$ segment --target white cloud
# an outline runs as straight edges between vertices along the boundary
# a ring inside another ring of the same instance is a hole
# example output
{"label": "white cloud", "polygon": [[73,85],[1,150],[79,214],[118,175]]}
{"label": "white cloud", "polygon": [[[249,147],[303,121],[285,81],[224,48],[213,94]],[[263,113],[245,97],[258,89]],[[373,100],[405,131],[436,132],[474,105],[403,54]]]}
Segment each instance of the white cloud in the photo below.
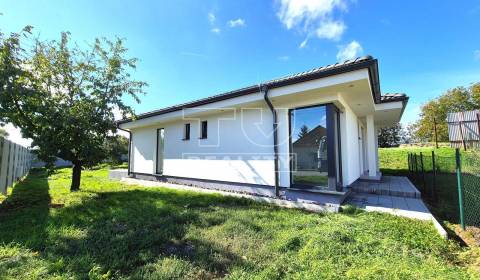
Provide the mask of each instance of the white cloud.
{"label": "white cloud", "polygon": [[341,20],[334,20],[333,14],[337,11],[344,12],[347,8],[347,0],[280,0],[277,15],[281,22],[285,25],[287,29],[297,28],[308,35],[316,36],[323,39],[339,40],[343,34],[346,28],[345,23]]}
{"label": "white cloud", "polygon": [[299,46],[300,50],[301,49],[305,48],[308,42],[308,38],[307,37],[304,41],[303,40]]}
{"label": "white cloud", "polygon": [[363,50],[362,46],[358,42],[354,40],[347,45],[345,46],[340,46],[339,50],[337,54],[337,61],[341,62],[343,61],[352,59],[358,57],[363,51]]}
{"label": "white cloud", "polygon": [[240,18],[239,18],[235,20],[232,20],[228,21],[228,26],[232,28],[237,27],[241,27],[245,26],[245,20]]}
{"label": "white cloud", "polygon": [[474,60],[476,61],[480,61],[480,49],[479,51],[478,49],[474,51]]}
{"label": "white cloud", "polygon": [[215,34],[220,34],[221,30],[216,25],[216,17],[214,13],[213,12],[209,12],[207,16],[208,21],[211,27],[210,31]]}
{"label": "white cloud", "polygon": [[280,56],[279,55],[278,60],[284,61],[288,61],[290,58],[290,57],[285,55],[286,56]]}
{"label": "white cloud", "polygon": [[214,13],[213,12],[209,12],[207,17],[210,24],[213,25],[215,23],[216,17]]}
{"label": "white cloud", "polygon": [[317,29],[316,32],[317,37],[325,39],[328,39],[336,41],[340,40],[340,39],[346,28],[346,25],[341,21],[328,21],[330,22],[326,22]]}

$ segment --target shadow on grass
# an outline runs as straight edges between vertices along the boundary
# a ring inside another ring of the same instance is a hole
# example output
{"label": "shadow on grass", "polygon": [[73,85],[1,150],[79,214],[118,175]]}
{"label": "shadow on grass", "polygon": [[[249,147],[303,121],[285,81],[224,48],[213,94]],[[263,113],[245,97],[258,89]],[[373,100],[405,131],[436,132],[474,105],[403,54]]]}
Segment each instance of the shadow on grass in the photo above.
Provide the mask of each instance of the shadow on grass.
{"label": "shadow on grass", "polygon": [[14,241],[25,245],[28,247],[39,249],[43,247],[46,234],[46,226],[48,222],[49,214],[49,207],[51,200],[49,193],[48,177],[45,172],[38,170],[32,170],[24,180],[15,184],[11,194],[0,204],[0,243]]}
{"label": "shadow on grass", "polygon": [[[44,172],[36,172],[31,174],[14,188],[12,193],[0,207],[0,244],[16,243],[40,253],[40,257],[52,263],[62,260],[63,265],[58,269],[60,273],[72,274],[79,278],[87,278],[92,268],[99,265],[103,273],[111,271],[125,276],[131,274],[138,268],[162,258],[171,258],[180,259],[202,270],[211,277],[223,277],[232,265],[241,265],[243,260],[221,245],[210,243],[194,236],[187,236],[189,227],[207,227],[223,222],[215,219],[207,220],[199,218],[197,210],[207,211],[211,204],[234,206],[233,201],[222,197],[168,191],[138,190],[130,190],[114,192],[88,193],[77,202],[62,208],[51,209],[48,180]],[[81,196],[82,192],[71,194]]]}

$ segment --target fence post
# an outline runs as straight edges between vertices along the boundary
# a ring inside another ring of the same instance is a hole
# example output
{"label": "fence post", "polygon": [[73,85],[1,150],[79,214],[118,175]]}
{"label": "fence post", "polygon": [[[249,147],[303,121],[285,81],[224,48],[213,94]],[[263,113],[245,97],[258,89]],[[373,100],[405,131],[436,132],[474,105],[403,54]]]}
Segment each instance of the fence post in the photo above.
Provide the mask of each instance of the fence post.
{"label": "fence post", "polygon": [[416,153],[413,154],[414,166],[414,180],[417,181],[418,173],[417,155]]}
{"label": "fence post", "polygon": [[413,172],[413,160],[412,155],[411,153],[407,154],[409,155],[410,164],[409,168],[410,174],[409,173],[410,178],[412,178]]}
{"label": "fence post", "polygon": [[426,195],[427,192],[425,176],[425,171],[424,167],[423,154],[424,153],[420,152],[420,160],[422,176],[423,185],[423,189]]}
{"label": "fence post", "polygon": [[408,167],[409,174],[410,176],[411,168],[411,164],[410,153],[407,153],[407,157]]}
{"label": "fence post", "polygon": [[462,181],[461,164],[461,160],[460,155],[459,148],[456,148],[456,167],[457,183],[459,202],[459,207],[460,221],[462,229],[465,230],[464,213],[463,194]]}
{"label": "fence post", "polygon": [[433,149],[431,153],[432,155],[432,165],[433,181],[431,193],[432,198],[435,199],[436,199],[436,174],[437,176],[436,166],[435,153]]}

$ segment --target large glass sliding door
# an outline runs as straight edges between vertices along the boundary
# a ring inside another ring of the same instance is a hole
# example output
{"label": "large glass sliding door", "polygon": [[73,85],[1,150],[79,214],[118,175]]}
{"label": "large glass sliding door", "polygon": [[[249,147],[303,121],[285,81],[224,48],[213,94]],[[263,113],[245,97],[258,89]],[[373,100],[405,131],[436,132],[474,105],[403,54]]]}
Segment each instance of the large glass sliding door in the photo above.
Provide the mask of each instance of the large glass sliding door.
{"label": "large glass sliding door", "polygon": [[290,111],[290,127],[291,141],[292,163],[292,183],[294,187],[307,188],[320,188],[324,189],[337,190],[340,181],[341,167],[340,162],[337,160],[340,156],[338,117],[338,109],[332,104],[322,105],[295,109]]}

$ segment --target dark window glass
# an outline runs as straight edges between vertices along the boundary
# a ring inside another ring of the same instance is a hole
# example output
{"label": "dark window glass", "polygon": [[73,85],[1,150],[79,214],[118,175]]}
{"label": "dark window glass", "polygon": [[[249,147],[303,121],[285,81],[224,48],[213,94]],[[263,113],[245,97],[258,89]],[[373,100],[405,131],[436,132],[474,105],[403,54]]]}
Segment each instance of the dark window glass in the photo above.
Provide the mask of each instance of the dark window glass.
{"label": "dark window glass", "polygon": [[201,124],[201,137],[199,138],[203,139],[206,139],[207,137],[207,121],[202,121]]}
{"label": "dark window glass", "polygon": [[184,140],[189,140],[190,138],[190,124],[188,123],[189,124],[185,124],[184,131]]}
{"label": "dark window glass", "polygon": [[331,128],[327,126],[327,117],[326,106],[314,106],[316,107],[301,108],[293,110],[291,116],[291,125],[292,151],[295,159],[293,177],[293,182],[296,186],[313,187],[328,187],[328,170],[329,156],[327,152],[327,130]]}

